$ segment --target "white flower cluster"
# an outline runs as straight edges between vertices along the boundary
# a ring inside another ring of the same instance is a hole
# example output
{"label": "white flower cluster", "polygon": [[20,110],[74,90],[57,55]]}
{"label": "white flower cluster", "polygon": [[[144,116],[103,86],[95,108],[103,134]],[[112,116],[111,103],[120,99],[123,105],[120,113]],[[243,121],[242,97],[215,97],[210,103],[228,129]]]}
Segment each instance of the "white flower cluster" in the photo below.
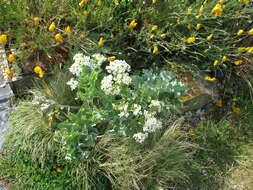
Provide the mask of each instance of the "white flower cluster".
{"label": "white flower cluster", "polygon": [[96,53],[98,54],[94,54],[93,53],[92,58],[94,58],[97,63],[98,64],[93,64],[96,65],[100,65],[104,62],[106,61],[106,57],[101,54]]}
{"label": "white flower cluster", "polygon": [[129,106],[127,102],[123,102],[118,105],[113,104],[113,108],[116,110],[120,111],[121,112],[117,115],[121,118],[124,117],[128,117],[129,116],[128,107]]}
{"label": "white flower cluster", "polygon": [[137,142],[142,143],[143,143],[148,136],[148,134],[147,133],[143,133],[139,132],[141,133],[137,133],[133,135],[133,137]]}
{"label": "white flower cluster", "polygon": [[148,119],[147,117],[145,123],[143,127],[143,131],[148,133],[152,133],[159,129],[160,129],[164,126],[162,126],[162,122],[157,119],[158,118],[153,117],[149,117]]}
{"label": "white flower cluster", "polygon": [[123,84],[129,85],[130,84],[132,80],[128,72],[130,72],[130,65],[129,65],[123,60],[114,60],[116,61],[111,61],[109,66],[106,67],[107,72],[111,74],[109,75],[104,77],[102,81],[101,82],[101,89],[107,94],[109,94],[116,95],[120,93],[120,85]]}
{"label": "white flower cluster", "polygon": [[73,75],[80,76],[81,72],[82,74],[82,69],[84,65],[89,66],[90,66],[90,57],[88,56],[86,56],[81,53],[77,53],[73,58],[74,62],[70,68],[69,69],[69,70]]}
{"label": "white flower cluster", "polygon": [[142,114],[141,107],[141,106],[137,104],[133,104],[133,108],[132,112],[133,110],[133,115],[138,116],[136,115],[141,115]]}
{"label": "white flower cluster", "polygon": [[67,83],[67,85],[69,85],[71,89],[72,90],[76,89],[78,85],[78,81],[73,78],[71,78]]}
{"label": "white flower cluster", "polygon": [[153,108],[157,110],[157,112],[161,112],[161,108],[162,109],[160,101],[156,100],[152,100],[149,106],[151,108]]}

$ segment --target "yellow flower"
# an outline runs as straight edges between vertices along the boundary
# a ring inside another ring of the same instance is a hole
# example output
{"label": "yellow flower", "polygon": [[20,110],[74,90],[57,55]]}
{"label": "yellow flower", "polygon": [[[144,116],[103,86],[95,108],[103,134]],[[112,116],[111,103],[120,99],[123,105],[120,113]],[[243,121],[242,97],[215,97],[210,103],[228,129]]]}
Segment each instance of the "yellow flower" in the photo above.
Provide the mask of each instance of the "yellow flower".
{"label": "yellow flower", "polygon": [[152,27],[152,31],[154,31],[158,29],[158,26],[157,25],[153,25]]}
{"label": "yellow flower", "polygon": [[5,45],[6,43],[7,45],[8,40],[7,39],[7,35],[6,34],[2,34],[1,36],[0,34],[0,43]]}
{"label": "yellow flower", "polygon": [[223,56],[222,58],[222,62],[225,62],[227,60],[227,56]]}
{"label": "yellow flower", "polygon": [[114,56],[109,57],[107,59],[108,61],[112,61],[116,60],[116,57]]}
{"label": "yellow flower", "polygon": [[244,30],[240,29],[239,31],[238,29],[237,36],[241,36],[239,35],[243,34]]}
{"label": "yellow flower", "polygon": [[85,6],[88,2],[88,0],[81,0],[79,3],[80,8],[81,7]]}
{"label": "yellow flower", "polygon": [[63,43],[63,39],[62,35],[58,33],[58,34],[55,35],[55,40],[59,42]]}
{"label": "yellow flower", "polygon": [[152,50],[153,54],[157,54],[158,52],[159,51],[157,46],[154,46],[153,48],[153,52]]}
{"label": "yellow flower", "polygon": [[98,46],[101,47],[103,46],[104,42],[103,36],[102,38],[101,36],[98,42]]}
{"label": "yellow flower", "polygon": [[16,61],[16,57],[12,54],[9,54],[8,59],[9,62],[13,62]]}
{"label": "yellow flower", "polygon": [[190,130],[188,133],[188,135],[193,136],[197,135],[196,134],[194,130]]}
{"label": "yellow flower", "polygon": [[213,34],[210,34],[207,38],[208,41],[212,40],[213,36]]}
{"label": "yellow flower", "polygon": [[83,14],[86,18],[89,14],[89,11],[85,11],[87,10],[83,11]]}
{"label": "yellow flower", "polygon": [[136,20],[132,20],[130,24],[128,26],[130,29],[134,29],[136,27],[138,23],[137,24]]}
{"label": "yellow flower", "polygon": [[217,66],[219,62],[217,61],[219,60],[215,60],[213,64],[215,66]]}
{"label": "yellow flower", "polygon": [[56,26],[55,22],[52,22],[49,27],[48,29],[51,33],[52,32],[55,30]]}
{"label": "yellow flower", "polygon": [[52,94],[49,88],[45,88],[44,91],[45,94],[49,96],[52,96]]}
{"label": "yellow flower", "polygon": [[152,0],[152,2],[154,5],[157,1],[158,0]]}
{"label": "yellow flower", "polygon": [[152,39],[156,36],[153,34],[152,34],[150,35],[150,39]]}
{"label": "yellow flower", "polygon": [[39,17],[35,17],[33,20],[35,25],[39,25],[40,21]]}
{"label": "yellow flower", "polygon": [[253,27],[248,33],[249,35],[253,35]]}
{"label": "yellow flower", "polygon": [[62,169],[60,168],[55,168],[55,171],[59,173],[63,172],[62,171]]}
{"label": "yellow flower", "polygon": [[64,31],[66,32],[64,33],[71,34],[72,32],[71,27],[70,26],[66,26],[68,27],[65,27]]}
{"label": "yellow flower", "polygon": [[222,5],[225,1],[226,0],[219,0],[219,1]]}
{"label": "yellow flower", "polygon": [[119,5],[119,0],[114,0],[114,3],[117,5]]}
{"label": "yellow flower", "polygon": [[187,95],[185,96],[180,96],[179,99],[181,101],[186,101],[190,99],[191,97]]}
{"label": "yellow flower", "polygon": [[232,106],[232,109],[234,113],[239,114],[240,114],[241,111],[239,107],[236,107]]}
{"label": "yellow flower", "polygon": [[243,64],[243,61],[242,60],[238,60],[234,62],[235,65],[239,65]]}
{"label": "yellow flower", "polygon": [[214,77],[207,76],[206,75],[205,80],[212,82],[215,82],[217,79]]}
{"label": "yellow flower", "polygon": [[204,9],[204,6],[202,4],[199,10],[199,13],[203,13]]}
{"label": "yellow flower", "polygon": [[201,28],[201,24],[197,24],[196,26],[196,30],[199,30]]}
{"label": "yellow flower", "polygon": [[214,8],[212,9],[212,13],[216,15],[217,16],[221,16],[221,15],[223,11],[221,4],[216,4]]}
{"label": "yellow flower", "polygon": [[82,39],[86,37],[86,35],[85,34],[81,34],[78,36]]}
{"label": "yellow flower", "polygon": [[196,41],[196,37],[189,37],[187,40],[188,43],[194,43]]}
{"label": "yellow flower", "polygon": [[38,75],[39,75],[40,78],[43,78],[44,74],[44,72],[40,66],[36,66],[34,69],[34,72]]}
{"label": "yellow flower", "polygon": [[192,29],[192,24],[188,24],[187,27],[189,30]]}
{"label": "yellow flower", "polygon": [[159,36],[162,38],[164,38],[168,35],[164,33]]}
{"label": "yellow flower", "polygon": [[247,51],[247,48],[245,47],[239,47],[238,50],[241,51]]}
{"label": "yellow flower", "polygon": [[189,7],[187,11],[189,15],[190,14],[191,14],[193,9],[190,7]]}
{"label": "yellow flower", "polygon": [[14,74],[10,69],[7,69],[5,72],[7,76],[11,79],[13,78]]}
{"label": "yellow flower", "polygon": [[251,47],[247,50],[249,53],[253,53],[253,47]]}
{"label": "yellow flower", "polygon": [[202,52],[206,53],[210,50],[208,49],[206,49]]}
{"label": "yellow flower", "polygon": [[221,107],[222,107],[223,104],[221,99],[220,99],[216,101],[216,106]]}

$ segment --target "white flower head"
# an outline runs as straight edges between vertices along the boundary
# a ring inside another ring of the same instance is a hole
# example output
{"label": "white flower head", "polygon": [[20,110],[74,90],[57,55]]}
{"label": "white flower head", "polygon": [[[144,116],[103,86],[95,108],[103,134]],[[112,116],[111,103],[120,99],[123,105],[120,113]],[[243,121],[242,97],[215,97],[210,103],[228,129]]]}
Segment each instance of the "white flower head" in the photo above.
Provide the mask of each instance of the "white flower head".
{"label": "white flower head", "polygon": [[162,109],[160,101],[156,100],[151,100],[151,102],[149,106],[150,108],[154,108],[158,111],[156,112],[161,112],[161,107]]}
{"label": "white flower head", "polygon": [[133,104],[133,108],[132,112],[133,110],[133,115],[138,116],[136,115],[141,115],[142,114],[141,110],[141,106],[137,104]]}
{"label": "white flower head", "polygon": [[73,78],[71,78],[67,83],[67,85],[69,85],[72,91],[77,88],[78,84],[78,81]]}
{"label": "white flower head", "polygon": [[143,143],[148,136],[148,133],[143,133],[139,132],[141,133],[137,133],[133,135],[133,138],[139,143]]}
{"label": "white flower head", "polygon": [[152,133],[156,131],[157,129],[161,129],[163,126],[162,127],[162,122],[158,120],[158,119],[154,117],[149,117],[151,118],[147,118],[143,127],[143,131],[148,133]]}
{"label": "white flower head", "polygon": [[111,61],[109,66],[106,67],[107,72],[112,74],[114,75],[121,74],[126,72],[130,72],[131,68],[129,64],[127,64],[125,60],[113,60],[115,61]]}
{"label": "white flower head", "polygon": [[98,54],[93,54],[92,57],[96,60],[98,65],[100,65],[104,62],[106,61],[106,57],[101,54],[97,53]]}
{"label": "white flower head", "polygon": [[74,62],[69,69],[69,70],[73,75],[80,76],[81,72],[82,74],[82,69],[84,65],[89,66],[91,66],[90,59],[90,58],[91,57],[87,56],[82,55],[84,54],[78,53],[73,57]]}

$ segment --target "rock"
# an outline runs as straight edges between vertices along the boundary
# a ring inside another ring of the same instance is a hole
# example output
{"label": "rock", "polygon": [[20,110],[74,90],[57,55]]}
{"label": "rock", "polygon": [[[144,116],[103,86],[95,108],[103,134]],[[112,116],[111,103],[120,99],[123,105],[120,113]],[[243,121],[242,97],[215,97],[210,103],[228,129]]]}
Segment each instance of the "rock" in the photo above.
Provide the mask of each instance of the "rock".
{"label": "rock", "polygon": [[180,79],[185,83],[188,88],[188,90],[184,95],[179,98],[180,104],[181,102],[180,109],[180,110],[184,112],[198,109],[211,102],[216,99],[217,99],[218,95],[218,92],[216,88],[216,82],[211,82],[204,80],[204,77],[202,76],[197,77],[192,74],[189,72],[185,73],[183,73],[177,74]]}

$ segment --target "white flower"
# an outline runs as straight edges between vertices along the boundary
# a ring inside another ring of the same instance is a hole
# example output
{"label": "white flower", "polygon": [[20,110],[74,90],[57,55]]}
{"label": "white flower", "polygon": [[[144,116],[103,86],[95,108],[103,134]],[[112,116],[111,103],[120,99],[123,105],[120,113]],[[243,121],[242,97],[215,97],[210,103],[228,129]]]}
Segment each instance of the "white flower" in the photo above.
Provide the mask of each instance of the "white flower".
{"label": "white flower", "polygon": [[97,53],[98,54],[93,54],[92,57],[96,60],[98,65],[100,65],[104,62],[106,61],[106,57],[101,54]]}
{"label": "white flower", "polygon": [[149,106],[150,108],[154,108],[159,112],[161,112],[161,105],[160,101],[156,100],[152,100]]}
{"label": "white flower", "polygon": [[41,111],[43,111],[47,110],[50,106],[50,104],[44,103],[45,104],[41,104]]}
{"label": "white flower", "polygon": [[134,104],[133,107],[133,115],[138,116],[136,115],[141,115],[142,114],[141,110],[141,106],[137,104]]}
{"label": "white flower", "polygon": [[147,118],[145,123],[143,127],[143,131],[148,133],[152,133],[156,131],[157,129],[161,129],[162,127],[162,122],[157,119],[154,117],[149,117],[151,118]]}
{"label": "white flower", "polygon": [[128,117],[129,116],[128,107],[128,103],[122,103],[122,104],[118,106],[118,110],[121,111],[120,114],[117,115],[121,118],[122,117]]}
{"label": "white flower", "polygon": [[119,84],[123,84],[121,83],[128,85],[131,83],[132,79],[129,75],[128,73],[119,73],[121,74],[117,74],[114,78],[115,83]]}
{"label": "white flower", "polygon": [[69,85],[71,89],[72,90],[76,89],[78,85],[78,81],[77,81],[73,78],[71,78],[67,83],[67,85]]}
{"label": "white flower", "polygon": [[82,68],[84,65],[89,66],[91,65],[90,61],[90,57],[88,56],[84,56],[83,54],[80,53],[76,54],[73,58],[74,62],[69,69],[69,70],[73,75],[80,76],[80,75],[82,72]]}
{"label": "white flower", "polygon": [[106,67],[106,71],[107,69],[108,73],[114,74],[113,75],[121,74],[120,73],[130,72],[130,67],[131,69],[130,65],[127,64],[126,61],[122,60],[113,60],[115,61],[111,61],[109,66]]}
{"label": "white flower", "polygon": [[139,132],[141,133],[137,133],[133,135],[133,137],[137,142],[142,143],[143,143],[146,138],[148,137],[148,133],[143,133]]}
{"label": "white flower", "polygon": [[119,86],[114,84],[113,77],[112,75],[107,75],[109,76],[106,76],[102,79],[101,84],[101,89],[106,93],[104,94],[110,95],[108,94],[116,95],[120,93],[120,88]]}

